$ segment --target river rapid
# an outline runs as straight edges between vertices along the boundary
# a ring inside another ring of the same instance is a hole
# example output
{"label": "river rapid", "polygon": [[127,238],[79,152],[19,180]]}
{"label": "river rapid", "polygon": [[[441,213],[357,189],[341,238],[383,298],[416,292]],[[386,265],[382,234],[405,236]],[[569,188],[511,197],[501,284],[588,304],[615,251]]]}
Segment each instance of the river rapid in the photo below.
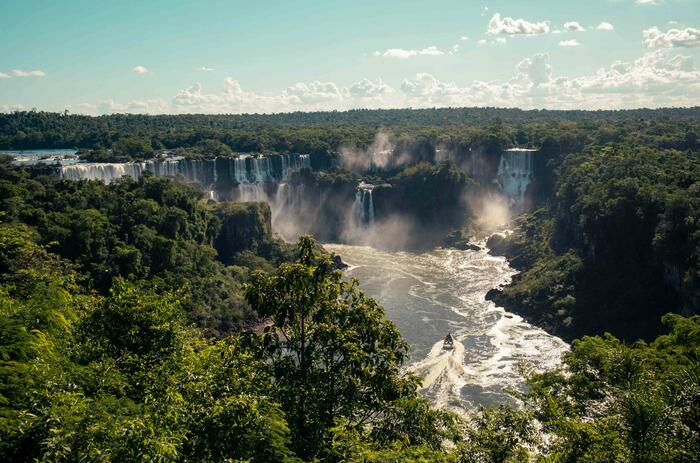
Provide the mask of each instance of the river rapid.
{"label": "river rapid", "polygon": [[[569,347],[566,343],[485,300],[487,290],[509,282],[515,272],[504,258],[489,255],[484,247],[479,251],[448,249],[437,249],[426,253],[388,252],[365,246],[325,244],[326,249],[340,255],[349,266],[344,275],[359,279],[361,289],[384,306],[388,317],[394,322],[411,347],[407,368],[423,377],[422,393],[436,406],[462,413],[480,406],[513,401],[507,390],[523,390],[524,382],[519,372],[521,364],[527,364],[539,371],[560,364],[560,356]],[[443,351],[442,339],[451,332],[456,341],[454,351]]]}

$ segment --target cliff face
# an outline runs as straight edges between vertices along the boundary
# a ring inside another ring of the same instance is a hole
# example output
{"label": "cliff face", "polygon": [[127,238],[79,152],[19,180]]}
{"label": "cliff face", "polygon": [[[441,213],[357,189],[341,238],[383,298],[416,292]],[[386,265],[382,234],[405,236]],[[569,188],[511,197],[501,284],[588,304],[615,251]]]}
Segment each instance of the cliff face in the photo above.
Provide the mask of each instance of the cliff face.
{"label": "cliff face", "polygon": [[211,206],[213,211],[220,221],[220,229],[214,241],[214,247],[218,251],[220,260],[225,263],[233,263],[235,254],[249,249],[256,253],[272,239],[271,220],[271,211],[268,204],[259,202],[251,203],[221,202]]}
{"label": "cliff face", "polygon": [[512,284],[490,295],[494,300],[569,339],[607,331],[622,339],[652,338],[659,333],[661,316],[668,312],[691,314],[696,312],[700,298],[699,270],[700,252],[698,225],[700,167],[688,153],[625,148],[602,150],[571,157],[563,163],[557,178],[557,194],[550,197],[549,207],[518,221],[519,229],[505,244],[494,239],[491,244],[512,259],[524,271],[515,277]]}

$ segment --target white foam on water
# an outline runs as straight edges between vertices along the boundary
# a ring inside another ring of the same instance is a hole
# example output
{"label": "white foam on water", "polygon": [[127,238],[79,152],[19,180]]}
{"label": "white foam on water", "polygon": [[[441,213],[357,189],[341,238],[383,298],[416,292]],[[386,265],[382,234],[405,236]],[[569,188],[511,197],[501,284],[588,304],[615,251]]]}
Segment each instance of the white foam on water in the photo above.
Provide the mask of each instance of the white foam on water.
{"label": "white foam on water", "polygon": [[[422,254],[380,251],[367,246],[325,245],[350,265],[345,275],[359,278],[361,289],[376,299],[386,308],[387,316],[395,322],[406,340],[411,344],[411,358],[405,369],[422,376],[422,392],[435,406],[448,408],[461,413],[479,406],[513,400],[507,390],[523,390],[524,382],[520,374],[521,363],[526,363],[536,370],[552,368],[559,364],[561,355],[569,347],[563,341],[524,321],[521,317],[506,312],[484,298],[488,290],[508,282],[515,272],[503,257],[490,256],[484,246],[478,251],[439,249]],[[449,331],[456,344],[452,351],[442,350],[443,338]]]}

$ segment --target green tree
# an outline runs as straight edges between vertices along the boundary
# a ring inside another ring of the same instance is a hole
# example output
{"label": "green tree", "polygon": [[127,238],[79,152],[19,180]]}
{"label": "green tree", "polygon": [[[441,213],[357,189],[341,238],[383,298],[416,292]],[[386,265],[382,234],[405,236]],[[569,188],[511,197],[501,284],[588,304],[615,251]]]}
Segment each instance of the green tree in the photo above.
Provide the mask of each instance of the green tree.
{"label": "green tree", "polygon": [[366,424],[379,415],[389,403],[403,396],[415,394],[417,381],[414,377],[400,375],[400,366],[406,355],[408,346],[392,323],[386,320],[383,309],[357,289],[357,283],[345,281],[339,271],[333,271],[329,258],[314,253],[314,241],[307,236],[299,240],[299,260],[294,263],[281,265],[274,275],[255,272],[245,294],[252,307],[271,322],[265,329],[263,354],[268,360],[279,391],[279,396],[292,428],[293,445],[299,455],[307,458],[319,454],[330,441],[329,432],[337,419],[347,419],[354,427]]}

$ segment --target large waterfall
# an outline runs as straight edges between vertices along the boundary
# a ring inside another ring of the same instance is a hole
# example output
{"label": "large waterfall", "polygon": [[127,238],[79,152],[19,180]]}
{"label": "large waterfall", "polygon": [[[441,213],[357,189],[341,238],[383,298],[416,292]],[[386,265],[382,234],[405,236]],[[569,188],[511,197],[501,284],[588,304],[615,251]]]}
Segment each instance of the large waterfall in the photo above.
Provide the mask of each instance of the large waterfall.
{"label": "large waterfall", "polygon": [[311,165],[309,155],[292,153],[293,154],[280,154],[258,157],[248,155],[235,157],[220,157],[205,160],[187,159],[180,157],[174,157],[140,162],[118,163],[84,163],[60,166],[60,174],[62,178],[74,180],[98,180],[108,183],[125,175],[138,179],[146,170],[158,177],[172,177],[181,175],[188,180],[199,184],[206,189],[229,188],[235,185],[283,181],[288,179],[291,172]]}
{"label": "large waterfall", "polygon": [[506,150],[502,153],[497,175],[497,179],[502,191],[509,201],[512,209],[519,211],[523,208],[526,189],[533,179],[534,167],[534,155],[538,150],[518,148]]}
{"label": "large waterfall", "polygon": [[353,206],[353,212],[356,218],[358,226],[373,226],[375,219],[375,211],[372,193],[374,186],[363,182],[358,185],[356,192],[355,199]]}

